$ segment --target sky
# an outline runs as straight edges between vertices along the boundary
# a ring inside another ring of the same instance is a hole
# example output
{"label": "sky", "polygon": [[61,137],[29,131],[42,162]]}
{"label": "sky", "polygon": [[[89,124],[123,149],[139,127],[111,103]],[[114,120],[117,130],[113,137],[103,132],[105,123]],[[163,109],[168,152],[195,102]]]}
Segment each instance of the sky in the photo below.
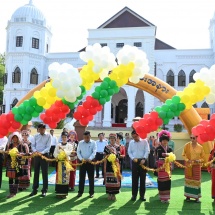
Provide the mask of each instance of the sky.
{"label": "sky", "polygon": [[[52,41],[51,52],[75,52],[86,46],[88,34],[87,29],[94,29],[102,24],[119,11],[126,6],[130,8],[156,26],[157,26],[156,37],[170,45],[178,49],[197,49],[210,48],[209,32],[208,28],[215,11],[215,0],[33,0],[34,5],[43,12],[49,25],[51,25],[53,34]],[[6,45],[6,30],[7,22],[11,17],[14,11],[19,7],[29,2],[29,0],[0,0],[0,53],[4,53]]]}

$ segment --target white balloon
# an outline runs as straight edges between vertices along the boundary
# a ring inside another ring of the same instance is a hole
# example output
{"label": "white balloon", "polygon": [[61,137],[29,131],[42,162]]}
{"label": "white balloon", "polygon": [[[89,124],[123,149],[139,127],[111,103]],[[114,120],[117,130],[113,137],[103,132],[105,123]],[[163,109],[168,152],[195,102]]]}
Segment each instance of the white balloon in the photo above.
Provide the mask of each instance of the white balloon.
{"label": "white balloon", "polygon": [[141,69],[137,67],[135,67],[133,71],[133,76],[139,76],[141,73]]}
{"label": "white balloon", "polygon": [[104,46],[103,48],[102,46],[102,53],[108,53],[109,55],[110,51],[110,48],[108,46]]}
{"label": "white balloon", "polygon": [[93,51],[93,47],[90,45],[88,45],[85,50],[86,52],[90,52],[88,51],[92,52]]}
{"label": "white balloon", "polygon": [[60,66],[61,65],[57,62],[53,62],[55,63],[50,64],[48,68],[49,72],[51,70],[58,70]]}
{"label": "white balloon", "polygon": [[61,90],[58,90],[56,94],[58,96],[56,97],[63,98],[65,96],[65,92]]}
{"label": "white balloon", "polygon": [[49,77],[54,80],[55,79],[59,78],[58,77],[58,73],[60,73],[56,70],[53,70],[53,69],[49,71]]}
{"label": "white balloon", "polygon": [[76,97],[79,97],[81,94],[81,88],[80,87],[76,87],[75,89],[74,87],[74,93]]}
{"label": "white balloon", "polygon": [[66,81],[64,81],[62,85],[62,89],[63,91],[67,91],[71,89],[72,87],[70,82]]}
{"label": "white balloon", "polygon": [[121,62],[122,64],[127,65],[128,64],[130,60],[127,55],[126,55],[122,57]]}
{"label": "white balloon", "polygon": [[66,92],[65,91],[66,97],[71,98],[75,97],[75,95],[74,90],[70,90]]}
{"label": "white balloon", "polygon": [[109,71],[105,69],[104,68],[100,74],[100,78],[102,81],[105,77],[109,77],[108,76]]}
{"label": "white balloon", "polygon": [[75,88],[76,87],[80,86],[82,82],[81,80],[76,77],[72,78],[70,82],[71,86]]}
{"label": "white balloon", "polygon": [[101,68],[97,65],[94,65],[93,70],[95,73],[99,73]]}
{"label": "white balloon", "polygon": [[87,60],[86,53],[84,52],[80,52],[79,56],[83,61],[87,62]]}
{"label": "white balloon", "polygon": [[68,77],[67,73],[63,72],[60,72],[58,75],[58,79],[60,79],[61,81],[65,81],[69,78]]}
{"label": "white balloon", "polygon": [[209,104],[211,104],[215,103],[215,94],[214,93],[210,93],[206,98],[206,102]]}
{"label": "white balloon", "polygon": [[133,76],[129,78],[129,81],[135,84],[137,84],[140,80],[138,77],[134,76]]}
{"label": "white balloon", "polygon": [[57,89],[61,88],[61,81],[57,79],[56,79],[52,82],[52,86]]}
{"label": "white balloon", "polygon": [[71,102],[75,102],[76,101],[76,97],[69,97],[65,96],[66,101]]}
{"label": "white balloon", "polygon": [[196,81],[200,79],[200,73],[197,73],[197,72],[193,75],[193,79]]}

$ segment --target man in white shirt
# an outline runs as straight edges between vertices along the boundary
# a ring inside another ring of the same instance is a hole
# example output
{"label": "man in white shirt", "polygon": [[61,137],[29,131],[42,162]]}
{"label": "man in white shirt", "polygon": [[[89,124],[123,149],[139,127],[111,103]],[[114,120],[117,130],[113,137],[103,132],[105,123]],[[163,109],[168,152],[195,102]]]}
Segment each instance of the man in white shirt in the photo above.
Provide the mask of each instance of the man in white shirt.
{"label": "man in white shirt", "polygon": [[79,160],[82,161],[86,161],[86,163],[85,163],[80,166],[79,175],[79,189],[77,197],[81,197],[84,191],[84,189],[86,173],[88,174],[89,184],[89,197],[92,198],[94,197],[94,165],[90,163],[95,157],[96,153],[96,143],[91,138],[90,133],[89,131],[85,131],[83,135],[83,140],[79,142],[77,150],[77,155]]}
{"label": "man in white shirt", "polygon": [[[0,138],[0,150],[5,151],[6,146],[8,141],[8,139],[6,136],[2,138]],[[0,153],[0,187],[1,189],[2,179],[2,169],[4,158],[4,154],[2,153]]]}
{"label": "man in white shirt", "polygon": [[[104,140],[104,135],[103,133],[99,133],[98,136],[99,140],[96,141],[96,144],[97,148],[95,160],[97,161],[101,161],[103,159],[104,155],[104,149],[107,144],[108,144],[106,140]],[[96,165],[96,178],[99,178],[99,166],[101,165]],[[104,172],[103,163],[101,164],[102,168],[102,177],[104,177]]]}
{"label": "man in white shirt", "polygon": [[128,149],[128,154],[132,161],[132,196],[131,200],[134,201],[135,201],[137,196],[138,190],[138,182],[140,178],[140,188],[139,192],[140,196],[140,200],[145,201],[146,201],[145,196],[145,189],[146,171],[139,165],[147,165],[147,161],[149,152],[149,145],[146,139],[140,139],[139,135],[137,134],[135,130],[131,132],[133,140],[130,141]]}
{"label": "man in white shirt", "polygon": [[[54,159],[54,154],[53,156],[55,148],[58,143],[57,137],[54,135],[54,130],[52,129],[50,130],[51,138],[51,143],[50,154],[50,158]],[[55,162],[52,162],[52,166],[55,166]]]}
{"label": "man in white shirt", "polygon": [[29,133],[28,139],[30,143],[32,143],[34,138],[31,134],[31,129],[26,129],[30,132]]}

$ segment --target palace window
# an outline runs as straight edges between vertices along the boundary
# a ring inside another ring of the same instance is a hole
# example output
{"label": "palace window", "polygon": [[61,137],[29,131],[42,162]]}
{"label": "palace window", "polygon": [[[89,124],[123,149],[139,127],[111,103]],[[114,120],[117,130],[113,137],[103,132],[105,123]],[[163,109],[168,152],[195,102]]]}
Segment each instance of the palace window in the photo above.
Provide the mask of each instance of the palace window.
{"label": "palace window", "polygon": [[173,74],[172,70],[169,70],[166,77],[166,81],[170,86],[174,86],[174,72]]}
{"label": "palace window", "polygon": [[39,49],[39,39],[35,38],[32,38],[32,48]]}
{"label": "palace window", "polygon": [[140,42],[134,42],[134,46],[138,47],[142,47],[142,43]]}
{"label": "palace window", "polygon": [[12,83],[20,83],[21,81],[21,72],[19,67],[16,67],[16,68],[12,75]]}
{"label": "palace window", "polygon": [[31,71],[30,78],[30,84],[33,84],[37,85],[38,83],[38,74],[36,69],[34,67]]}
{"label": "palace window", "polygon": [[182,70],[181,69],[178,75],[178,86],[185,86],[186,80],[186,76],[184,71]]}
{"label": "palace window", "polygon": [[124,43],[116,43],[116,47],[118,48],[122,48],[124,45]]}
{"label": "palace window", "polygon": [[6,85],[7,83],[8,74],[6,72],[3,76],[3,84]]}
{"label": "palace window", "polygon": [[23,43],[23,36],[17,36],[16,39],[16,47],[22,47]]}
{"label": "palace window", "polygon": [[193,76],[196,72],[197,71],[193,70],[190,72],[189,79],[189,83],[195,83],[195,79],[194,81]]}
{"label": "palace window", "polygon": [[107,43],[100,43],[101,47],[107,46]]}

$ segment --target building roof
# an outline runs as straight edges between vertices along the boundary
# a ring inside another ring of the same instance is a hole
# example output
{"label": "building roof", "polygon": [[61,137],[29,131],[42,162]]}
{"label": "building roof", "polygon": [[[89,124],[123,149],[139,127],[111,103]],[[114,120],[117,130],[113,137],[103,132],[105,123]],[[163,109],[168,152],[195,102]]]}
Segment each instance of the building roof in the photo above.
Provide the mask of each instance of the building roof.
{"label": "building roof", "polygon": [[29,3],[25,5],[18,8],[13,14],[10,21],[13,22],[22,22],[20,21],[26,22],[26,21],[38,23],[35,21],[41,21],[37,24],[44,24],[46,20],[46,19],[43,13],[33,4],[32,0],[29,0]]}
{"label": "building roof", "polygon": [[142,17],[129,8],[127,7],[125,7],[117,13],[100,26],[97,28],[118,28],[135,27],[145,27],[154,26],[155,28],[155,25],[151,23],[147,20]]}
{"label": "building roof", "polygon": [[175,49],[175,48],[171,46],[156,38],[155,41],[155,50],[159,50],[170,49]]}

